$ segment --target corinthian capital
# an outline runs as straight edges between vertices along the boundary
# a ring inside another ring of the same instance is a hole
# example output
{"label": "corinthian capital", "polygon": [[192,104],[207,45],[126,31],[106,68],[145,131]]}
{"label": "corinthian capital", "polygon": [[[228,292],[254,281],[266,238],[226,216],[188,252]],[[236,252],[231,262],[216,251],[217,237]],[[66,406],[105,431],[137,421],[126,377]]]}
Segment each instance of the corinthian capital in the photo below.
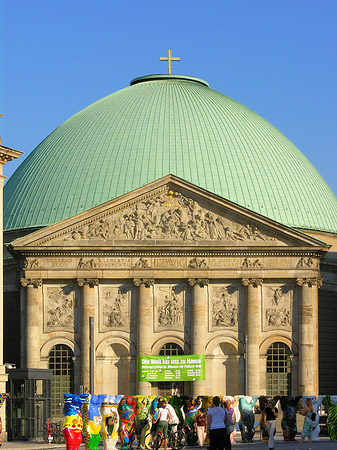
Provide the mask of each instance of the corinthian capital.
{"label": "corinthian capital", "polygon": [[78,286],[82,286],[87,285],[91,288],[94,288],[94,286],[98,286],[99,285],[99,281],[98,279],[84,278],[78,278],[77,280]]}
{"label": "corinthian capital", "polygon": [[31,286],[36,289],[41,286],[42,286],[42,279],[34,279],[22,278],[21,277],[20,282],[23,287]]}
{"label": "corinthian capital", "polygon": [[263,279],[259,278],[244,278],[243,280],[242,278],[242,283],[244,286],[248,286],[251,285],[255,288],[259,287],[257,286],[262,286],[263,282]]}
{"label": "corinthian capital", "polygon": [[144,286],[148,288],[151,286],[153,286],[155,282],[155,280],[150,278],[149,279],[145,278],[134,278],[133,281],[135,286]]}
{"label": "corinthian capital", "polygon": [[298,286],[302,286],[306,285],[309,287],[317,286],[319,289],[322,285],[322,278],[298,278],[297,281]]}
{"label": "corinthian capital", "polygon": [[191,278],[187,280],[190,286],[200,285],[198,286],[203,287],[208,286],[209,282],[209,279],[195,278]]}

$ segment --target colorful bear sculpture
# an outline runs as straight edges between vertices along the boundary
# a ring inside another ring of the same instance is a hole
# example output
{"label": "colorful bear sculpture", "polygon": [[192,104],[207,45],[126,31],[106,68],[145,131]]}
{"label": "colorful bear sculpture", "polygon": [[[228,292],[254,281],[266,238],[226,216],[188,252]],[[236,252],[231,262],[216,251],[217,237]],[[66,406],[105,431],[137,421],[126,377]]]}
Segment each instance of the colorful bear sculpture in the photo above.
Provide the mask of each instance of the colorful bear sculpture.
{"label": "colorful bear sculpture", "polygon": [[68,394],[64,394],[64,403],[63,412],[65,416],[63,426],[63,434],[65,438],[67,450],[78,450],[82,440],[83,419],[80,410],[84,402],[88,398],[88,394],[78,395]]}
{"label": "colorful bear sculpture", "polygon": [[101,434],[103,441],[103,450],[115,450],[118,439],[119,422],[118,405],[124,395],[107,395],[104,399],[100,409],[102,422],[101,429]]}
{"label": "colorful bear sculpture", "polygon": [[297,430],[296,415],[296,411],[295,409],[298,403],[302,396],[295,396],[297,397],[289,396],[281,396],[280,399],[281,408],[283,412],[283,417],[281,422],[281,426],[283,431],[284,441],[295,441]]}
{"label": "colorful bear sculpture", "polygon": [[85,450],[97,450],[98,444],[100,443],[101,437],[100,433],[102,424],[101,416],[99,410],[100,407],[105,397],[105,393],[104,395],[89,395],[84,403],[85,421],[84,432],[85,430]]}
{"label": "colorful bear sculpture", "polygon": [[134,432],[135,416],[135,409],[136,403],[132,396],[124,396],[120,402],[118,409],[120,420],[119,429],[119,433],[121,444],[121,449],[125,450],[131,447],[133,442],[135,438]]}
{"label": "colorful bear sculpture", "polygon": [[327,422],[329,438],[331,440],[337,440],[337,395],[332,396],[330,395],[326,395],[326,397],[325,402],[328,409],[328,417]]}
{"label": "colorful bear sculpture", "polygon": [[246,396],[239,399],[239,409],[240,413],[239,428],[240,428],[242,441],[246,443],[248,442],[252,442],[254,437],[255,431],[254,424],[255,422],[254,407],[259,397],[259,396],[250,397],[252,396]]}
{"label": "colorful bear sculpture", "polygon": [[[8,393],[2,393],[4,394],[0,394],[0,408],[1,408],[6,399],[10,396],[9,395]],[[0,416],[0,435],[1,437],[2,429],[2,420]],[[2,445],[2,441],[0,436],[0,446]]]}
{"label": "colorful bear sculpture", "polygon": [[152,418],[150,412],[151,404],[155,397],[156,396],[146,396],[138,399],[136,407],[137,413],[135,421],[135,432],[138,444],[137,448],[144,450],[144,449],[148,447],[150,439],[150,432],[152,424]]}

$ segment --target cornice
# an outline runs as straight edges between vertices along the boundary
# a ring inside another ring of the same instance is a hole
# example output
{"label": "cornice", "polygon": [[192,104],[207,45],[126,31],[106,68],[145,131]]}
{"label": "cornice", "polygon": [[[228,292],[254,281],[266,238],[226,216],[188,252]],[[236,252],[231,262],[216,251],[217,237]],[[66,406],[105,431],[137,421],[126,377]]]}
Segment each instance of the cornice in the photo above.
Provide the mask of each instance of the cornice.
{"label": "cornice", "polygon": [[190,249],[184,250],[152,249],[139,249],[133,250],[129,249],[121,250],[122,249],[111,250],[111,246],[108,250],[103,249],[97,250],[91,249],[77,250],[45,249],[29,249],[25,248],[16,248],[16,253],[23,257],[75,257],[132,257],[160,257],[164,256],[173,257],[186,257],[190,256],[201,257],[219,257],[223,256],[236,257],[250,256],[269,257],[299,257],[303,256],[308,257],[322,257],[324,252],[319,249],[315,250],[311,249],[304,249],[302,250],[297,248],[292,250],[288,248],[282,249],[254,249],[250,248],[240,249],[236,248],[226,250],[210,249]]}

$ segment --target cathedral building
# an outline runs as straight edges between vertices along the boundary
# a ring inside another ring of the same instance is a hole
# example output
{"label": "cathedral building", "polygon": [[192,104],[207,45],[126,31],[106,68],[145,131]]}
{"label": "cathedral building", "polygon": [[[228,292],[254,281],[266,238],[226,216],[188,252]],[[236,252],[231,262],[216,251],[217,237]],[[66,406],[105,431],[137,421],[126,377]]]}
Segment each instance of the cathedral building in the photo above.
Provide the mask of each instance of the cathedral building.
{"label": "cathedral building", "polygon": [[[94,389],[95,393],[145,395],[180,391],[192,395],[324,394],[337,392],[337,381],[329,369],[337,365],[337,199],[311,163],[285,136],[253,111],[209,87],[208,83],[195,77],[168,74],[144,76],[131,81],[130,86],[105,97],[76,114],[51,133],[23,162],[9,180],[4,188],[5,272],[4,311],[5,317],[4,360],[23,368],[52,369],[54,374],[52,383],[53,417],[61,415],[60,404],[64,392]],[[139,374],[142,356],[164,356],[201,355],[205,361],[204,376],[187,380],[180,376],[164,381],[144,379]]]}

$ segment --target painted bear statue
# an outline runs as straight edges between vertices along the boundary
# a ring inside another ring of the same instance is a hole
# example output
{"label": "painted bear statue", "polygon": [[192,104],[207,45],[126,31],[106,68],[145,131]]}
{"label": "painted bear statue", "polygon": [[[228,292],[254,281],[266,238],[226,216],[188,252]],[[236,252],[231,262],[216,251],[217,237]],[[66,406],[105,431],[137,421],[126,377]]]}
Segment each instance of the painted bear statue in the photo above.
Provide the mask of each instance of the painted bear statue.
{"label": "painted bear statue", "polygon": [[329,438],[331,440],[337,440],[337,395],[326,395],[326,397],[325,402],[328,409],[328,417],[327,422]]}
{"label": "painted bear statue", "polygon": [[151,404],[155,397],[156,396],[146,396],[138,399],[137,402],[136,409],[137,413],[135,421],[135,432],[138,444],[137,448],[143,449],[148,448],[148,446],[150,439],[150,435],[149,433],[151,429],[152,423],[152,418],[150,412]]}
{"label": "painted bear statue", "polygon": [[[9,396],[9,394],[7,393],[4,393],[0,394],[0,408],[1,408],[5,401]],[[1,437],[2,429],[2,420],[0,416],[0,435]],[[0,446],[2,445],[2,441],[0,436]]]}
{"label": "painted bear statue", "polygon": [[244,396],[239,399],[239,409],[240,413],[239,428],[240,428],[242,441],[246,443],[248,442],[252,442],[254,437],[255,431],[254,425],[255,421],[254,407],[256,403],[260,396],[253,396],[255,397],[248,396]]}
{"label": "painted bear statue", "polygon": [[63,426],[63,433],[66,443],[66,450],[78,450],[82,440],[83,419],[80,411],[83,404],[88,397],[88,394],[78,395],[68,394],[64,394],[64,403],[63,412],[65,416]]}
{"label": "painted bear statue", "polygon": [[119,418],[118,409],[118,405],[121,400],[124,396],[122,395],[107,395],[104,399],[100,408],[102,424],[101,427],[101,435],[103,442],[103,450],[112,450],[116,449],[116,445],[118,440]]}
{"label": "painted bear statue", "polygon": [[296,407],[302,396],[295,396],[297,397],[289,396],[280,396],[280,402],[281,408],[283,412],[283,417],[281,422],[281,426],[283,431],[284,441],[295,441],[297,431],[296,414]]}
{"label": "painted bear statue", "polygon": [[99,444],[101,439],[101,434],[100,434],[102,423],[101,415],[99,409],[106,395],[104,394],[102,395],[89,395],[84,404],[85,420],[85,424],[84,428],[85,434],[85,450],[97,450]]}
{"label": "painted bear statue", "polygon": [[118,410],[120,419],[119,428],[119,433],[121,444],[121,449],[124,450],[131,448],[135,437],[134,435],[135,413],[135,409],[136,403],[132,396],[124,396],[119,404]]}

